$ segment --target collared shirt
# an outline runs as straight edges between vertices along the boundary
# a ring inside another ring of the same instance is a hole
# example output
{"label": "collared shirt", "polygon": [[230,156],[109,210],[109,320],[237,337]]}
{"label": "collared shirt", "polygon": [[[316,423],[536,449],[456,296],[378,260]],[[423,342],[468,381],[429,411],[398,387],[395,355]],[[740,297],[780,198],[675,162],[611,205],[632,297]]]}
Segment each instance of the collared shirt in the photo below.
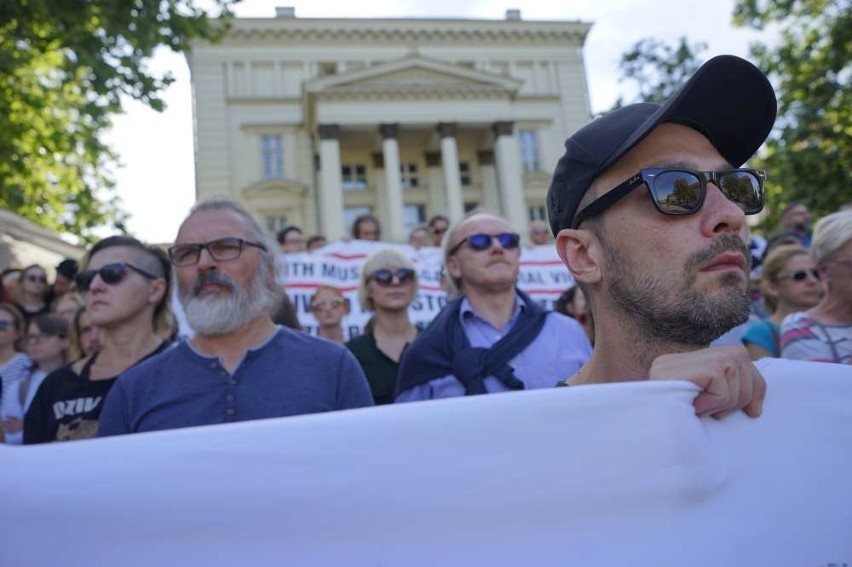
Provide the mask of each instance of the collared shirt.
{"label": "collared shirt", "polygon": [[[514,368],[514,375],[523,382],[526,389],[551,388],[558,382],[572,376],[591,356],[591,345],[581,326],[573,319],[552,311],[547,316],[544,326],[538,336],[520,353],[508,363]],[[462,300],[459,311],[460,321],[471,346],[489,348],[503,337],[514,326],[524,306],[517,295],[512,315],[504,329],[496,328],[476,313],[466,298]],[[452,374],[416,386],[403,392],[396,398],[395,402],[405,402],[464,396],[465,388]],[[490,376],[485,379],[485,386],[488,393],[510,391],[497,378]]]}

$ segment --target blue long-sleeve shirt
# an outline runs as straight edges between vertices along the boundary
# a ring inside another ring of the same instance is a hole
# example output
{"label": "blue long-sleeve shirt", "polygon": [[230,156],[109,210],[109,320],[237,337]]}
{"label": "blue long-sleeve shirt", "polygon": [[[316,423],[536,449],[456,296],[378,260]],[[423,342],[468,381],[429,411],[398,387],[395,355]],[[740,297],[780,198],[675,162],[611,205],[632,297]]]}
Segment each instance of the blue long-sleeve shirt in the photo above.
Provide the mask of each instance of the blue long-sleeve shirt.
{"label": "blue long-sleeve shirt", "polygon": [[[514,375],[523,382],[526,389],[547,388],[554,387],[556,383],[573,375],[591,356],[591,345],[581,326],[573,319],[552,311],[547,316],[544,326],[536,339],[508,363],[514,368]],[[466,298],[461,303],[459,313],[462,326],[471,346],[489,348],[507,333],[516,322],[524,304],[516,297],[513,315],[503,330],[499,330],[476,314]],[[446,375],[398,393],[395,403],[464,396],[466,389],[454,375]],[[488,393],[504,392],[510,390],[494,376],[485,378],[485,386]]]}

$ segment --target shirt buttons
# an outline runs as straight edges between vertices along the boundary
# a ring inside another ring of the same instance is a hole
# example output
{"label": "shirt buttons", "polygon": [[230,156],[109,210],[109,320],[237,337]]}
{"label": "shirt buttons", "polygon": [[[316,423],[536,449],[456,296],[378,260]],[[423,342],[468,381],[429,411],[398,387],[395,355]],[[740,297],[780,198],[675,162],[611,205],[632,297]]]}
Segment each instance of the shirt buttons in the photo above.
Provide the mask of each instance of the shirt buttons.
{"label": "shirt buttons", "polygon": [[231,408],[229,408],[226,410],[226,414],[229,416],[231,416],[235,415],[235,409]]}
{"label": "shirt buttons", "polygon": [[226,395],[226,400],[230,402],[234,400],[234,395],[229,393],[229,394]]}

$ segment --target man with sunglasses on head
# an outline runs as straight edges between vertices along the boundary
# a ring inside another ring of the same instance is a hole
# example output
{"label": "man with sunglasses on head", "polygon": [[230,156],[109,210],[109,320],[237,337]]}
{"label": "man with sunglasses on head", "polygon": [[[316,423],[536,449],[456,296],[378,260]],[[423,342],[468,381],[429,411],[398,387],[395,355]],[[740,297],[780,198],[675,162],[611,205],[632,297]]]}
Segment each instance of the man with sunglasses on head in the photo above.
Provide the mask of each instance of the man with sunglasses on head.
{"label": "man with sunglasses on head", "polygon": [[168,250],[178,287],[179,297],[189,325],[196,334],[174,348],[131,369],[119,379],[106,402],[100,421],[99,436],[103,436],[323,412],[372,405],[372,398],[364,375],[356,360],[343,346],[274,324],[270,316],[280,301],[281,291],[276,282],[274,245],[269,244],[257,222],[237,203],[222,199],[212,199],[196,204],[180,228],[174,245]]}
{"label": "man with sunglasses on head", "polygon": [[727,55],[711,59],[663,106],[647,103],[629,105],[597,119],[568,138],[548,193],[548,211],[559,254],[588,299],[595,321],[595,351],[588,363],[577,372],[568,374],[567,385],[651,379],[682,379],[692,381],[703,389],[694,402],[697,414],[720,416],[741,408],[750,416],[760,415],[766,384],[742,346],[707,348],[714,339],[747,320],[751,306],[747,293],[750,264],[746,216],[762,210],[764,172],[742,167],[767,138],[775,118],[777,100],[765,75],[747,61]]}
{"label": "man with sunglasses on head", "polygon": [[396,402],[403,402],[550,387],[564,377],[580,368],[590,355],[591,347],[580,325],[569,317],[553,312],[546,312],[516,287],[519,268],[520,237],[502,217],[474,211],[449,229],[444,240],[445,264],[450,283],[462,294],[449,303],[405,352],[401,361]]}

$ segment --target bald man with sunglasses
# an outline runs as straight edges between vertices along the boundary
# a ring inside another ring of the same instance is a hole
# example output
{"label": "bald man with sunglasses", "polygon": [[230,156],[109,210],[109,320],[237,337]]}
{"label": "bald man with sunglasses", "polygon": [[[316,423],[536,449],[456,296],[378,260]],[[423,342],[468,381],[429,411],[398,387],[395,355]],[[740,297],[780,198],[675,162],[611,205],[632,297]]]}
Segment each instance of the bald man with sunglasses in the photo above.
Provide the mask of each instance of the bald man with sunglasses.
{"label": "bald man with sunglasses", "polygon": [[612,112],[585,126],[566,141],[566,153],[558,163],[548,194],[548,213],[558,252],[590,302],[595,322],[595,351],[589,362],[566,381],[566,385],[652,379],[682,379],[692,381],[704,390],[693,402],[699,415],[721,416],[741,408],[750,416],[760,415],[766,383],[741,346],[706,348],[714,339],[747,320],[751,308],[747,293],[750,262],[746,216],[759,213],[763,206],[765,173],[742,165],[756,152],[771,130],[776,114],[776,97],[766,77],[749,62],[729,55],[710,59],[666,104],[634,104]]}
{"label": "bald man with sunglasses", "polygon": [[445,266],[451,285],[462,294],[449,303],[428,327],[407,349],[401,361],[396,402],[403,402],[550,387],[580,368],[590,355],[591,346],[580,325],[572,319],[554,312],[546,312],[516,287],[519,268],[520,239],[505,219],[492,214],[477,212],[468,215],[448,231],[444,240]]}

